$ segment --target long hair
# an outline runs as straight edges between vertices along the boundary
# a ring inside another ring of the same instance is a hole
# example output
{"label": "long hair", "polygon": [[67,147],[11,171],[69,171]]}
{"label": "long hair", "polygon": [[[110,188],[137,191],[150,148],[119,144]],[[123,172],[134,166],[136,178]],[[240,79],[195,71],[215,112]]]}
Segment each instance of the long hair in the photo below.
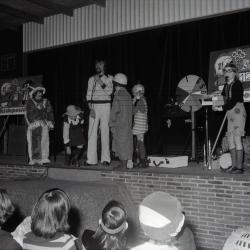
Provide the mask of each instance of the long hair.
{"label": "long hair", "polygon": [[122,204],[117,201],[113,200],[112,200],[105,206],[102,212],[102,217],[99,222],[99,225],[94,235],[93,236],[105,250],[120,250],[126,247],[126,237],[125,232],[127,228],[127,214],[125,209]]}
{"label": "long hair", "polygon": [[63,191],[59,189],[52,189],[43,193],[38,200],[33,209],[31,216],[31,229],[33,233],[37,236],[45,238],[53,238],[57,232],[67,232],[69,228],[68,219],[68,215],[70,207],[70,203],[67,194]]}
{"label": "long hair", "polygon": [[6,220],[12,215],[14,211],[14,207],[11,200],[10,199],[8,194],[6,190],[1,188],[0,189],[0,226],[5,223]]}

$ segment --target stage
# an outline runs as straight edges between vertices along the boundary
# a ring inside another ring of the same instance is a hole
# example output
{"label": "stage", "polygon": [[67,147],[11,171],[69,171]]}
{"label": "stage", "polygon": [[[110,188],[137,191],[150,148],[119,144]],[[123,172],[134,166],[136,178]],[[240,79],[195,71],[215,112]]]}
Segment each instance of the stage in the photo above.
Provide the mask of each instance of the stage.
{"label": "stage", "polygon": [[[57,186],[61,186],[70,192],[76,206],[84,206],[84,211],[92,214],[87,217],[87,222],[82,221],[82,225],[92,228],[96,226],[97,219],[100,208],[101,200],[106,201],[111,198],[121,199],[129,209],[134,226],[136,231],[138,227],[137,214],[137,207],[144,197],[155,191],[165,191],[177,197],[181,202],[185,212],[187,225],[191,228],[194,233],[197,246],[197,249],[208,250],[221,250],[226,239],[233,230],[239,227],[246,226],[250,226],[250,167],[245,163],[245,173],[236,175],[224,173],[217,169],[208,170],[203,166],[203,162],[189,162],[188,166],[173,169],[158,167],[151,167],[143,169],[139,169],[135,168],[130,170],[117,168],[118,162],[114,161],[109,167],[105,167],[100,164],[96,167],[82,166],[78,168],[63,165],[64,157],[58,157],[48,166],[28,166],[25,157],[6,157],[0,157],[0,172],[1,186],[5,186],[12,194],[16,201],[21,201],[24,207],[21,211],[27,215],[30,208],[30,203],[38,194],[42,190]],[[28,197],[29,203],[29,207],[23,200]],[[95,206],[88,206],[90,198]],[[96,213],[96,207],[99,207]],[[77,199],[81,200],[80,204]]]}
{"label": "stage", "polygon": [[[51,164],[44,166],[48,169],[64,169],[78,170],[83,171],[81,170],[102,171],[100,170],[109,171],[123,171],[136,172],[153,173],[176,174],[190,175],[211,176],[222,176],[220,177],[226,176],[237,177],[250,176],[250,163],[244,163],[244,167],[245,171],[243,175],[231,175],[223,172],[218,168],[217,163],[210,171],[205,167],[203,161],[189,161],[187,167],[170,168],[162,167],[132,168],[134,169],[123,169],[117,168],[119,161],[115,160],[111,162],[110,166],[105,167],[100,163],[96,166],[86,166],[82,164],[79,168],[71,165],[71,166],[64,165],[64,155],[59,155],[55,158],[51,156]],[[0,165],[25,165],[29,166],[27,158],[23,156],[0,155]],[[174,157],[173,155],[169,157]]]}

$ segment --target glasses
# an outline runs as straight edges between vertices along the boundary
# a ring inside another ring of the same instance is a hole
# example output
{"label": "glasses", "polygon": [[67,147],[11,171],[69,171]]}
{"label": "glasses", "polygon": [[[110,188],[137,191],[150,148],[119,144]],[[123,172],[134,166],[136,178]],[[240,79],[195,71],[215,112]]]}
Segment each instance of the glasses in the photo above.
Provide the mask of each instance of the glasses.
{"label": "glasses", "polygon": [[233,69],[229,68],[231,69],[224,69],[223,72],[225,73],[229,73],[233,72]]}

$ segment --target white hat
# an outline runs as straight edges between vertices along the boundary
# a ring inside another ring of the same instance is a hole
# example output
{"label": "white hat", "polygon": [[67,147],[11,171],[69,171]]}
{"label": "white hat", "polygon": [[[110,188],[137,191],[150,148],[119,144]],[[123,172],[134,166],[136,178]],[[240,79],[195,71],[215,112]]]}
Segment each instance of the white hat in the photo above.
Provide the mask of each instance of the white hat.
{"label": "white hat", "polygon": [[127,76],[125,74],[121,73],[118,73],[114,76],[113,81],[113,82],[117,83],[121,85],[127,85]]}
{"label": "white hat", "polygon": [[180,232],[182,227],[184,223],[185,217],[182,212],[182,208],[180,203],[177,198],[172,196],[167,193],[159,191],[160,192],[155,192],[147,196],[142,202],[139,207],[139,220],[144,233],[150,237],[150,239],[160,241],[165,241],[169,240],[172,236],[176,236]]}
{"label": "white hat", "polygon": [[42,91],[43,94],[45,94],[46,90],[44,87],[40,86],[36,86],[32,87],[34,86],[30,86],[28,87],[32,90],[29,92],[30,97],[32,98],[34,94],[38,91]]}
{"label": "white hat", "polygon": [[84,111],[82,111],[79,109],[74,105],[68,105],[66,109],[66,112],[63,114],[66,115],[75,116],[83,112]]}

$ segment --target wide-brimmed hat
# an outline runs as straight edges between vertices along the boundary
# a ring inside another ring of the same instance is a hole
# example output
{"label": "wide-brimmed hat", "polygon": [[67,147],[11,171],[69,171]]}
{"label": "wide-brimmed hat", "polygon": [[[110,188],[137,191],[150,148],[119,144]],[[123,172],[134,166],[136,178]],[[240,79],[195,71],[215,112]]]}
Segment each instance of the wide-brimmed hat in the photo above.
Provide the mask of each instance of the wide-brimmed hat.
{"label": "wide-brimmed hat", "polygon": [[158,241],[167,241],[171,239],[171,237],[176,236],[180,232],[182,227],[184,223],[185,217],[182,210],[182,207],[178,199],[174,197],[167,193],[159,191],[160,192],[155,192],[147,196],[142,202],[139,206],[139,220],[142,228],[144,232],[150,239]]}
{"label": "wide-brimmed hat", "polygon": [[83,112],[84,111],[80,110],[80,108],[74,105],[68,105],[66,109],[66,113],[65,111],[64,115],[75,116]]}
{"label": "wide-brimmed hat", "polygon": [[46,91],[46,89],[41,85],[37,84],[32,81],[30,81],[28,85],[28,88],[32,90],[29,92],[30,97],[32,98],[34,94],[38,91],[41,91],[44,95]]}

